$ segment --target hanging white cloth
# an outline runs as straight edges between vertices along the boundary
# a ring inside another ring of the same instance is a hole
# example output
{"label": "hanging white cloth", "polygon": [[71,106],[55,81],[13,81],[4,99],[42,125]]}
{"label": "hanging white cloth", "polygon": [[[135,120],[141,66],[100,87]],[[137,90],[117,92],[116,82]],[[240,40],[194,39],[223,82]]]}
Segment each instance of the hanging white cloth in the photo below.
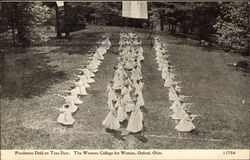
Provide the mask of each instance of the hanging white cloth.
{"label": "hanging white cloth", "polygon": [[122,4],[122,16],[125,17],[131,18],[144,19],[148,19],[148,12],[147,5],[147,1],[123,1]]}
{"label": "hanging white cloth", "polygon": [[64,1],[56,1],[57,6],[60,7],[64,6]]}

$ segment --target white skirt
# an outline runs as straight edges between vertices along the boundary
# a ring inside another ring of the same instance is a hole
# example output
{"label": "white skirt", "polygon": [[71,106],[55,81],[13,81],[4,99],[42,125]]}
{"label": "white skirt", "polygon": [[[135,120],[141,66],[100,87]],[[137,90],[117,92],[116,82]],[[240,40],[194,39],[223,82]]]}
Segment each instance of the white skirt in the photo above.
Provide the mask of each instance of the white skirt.
{"label": "white skirt", "polygon": [[71,114],[67,113],[61,113],[58,118],[57,121],[59,123],[65,125],[73,125],[73,124],[75,121],[72,116]]}
{"label": "white skirt", "polygon": [[195,129],[195,127],[192,122],[188,121],[187,122],[184,118],[183,120],[181,120],[177,126],[175,128],[177,131],[182,132],[189,132]]}
{"label": "white skirt", "polygon": [[141,108],[136,108],[132,113],[129,120],[128,124],[127,129],[129,132],[136,133],[142,130],[143,128],[143,115],[140,109]]}
{"label": "white skirt", "polygon": [[120,126],[119,122],[117,118],[112,112],[111,110],[105,119],[102,123],[102,125],[103,125],[107,128],[115,130],[117,130],[121,127]]}

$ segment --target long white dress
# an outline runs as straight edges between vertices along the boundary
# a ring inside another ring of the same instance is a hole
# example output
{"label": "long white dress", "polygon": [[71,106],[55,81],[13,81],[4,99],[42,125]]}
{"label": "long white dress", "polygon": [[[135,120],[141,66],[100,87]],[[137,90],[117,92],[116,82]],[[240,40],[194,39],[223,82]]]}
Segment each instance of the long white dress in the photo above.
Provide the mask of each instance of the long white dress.
{"label": "long white dress", "polygon": [[65,97],[64,97],[67,103],[80,104],[84,103],[76,96],[74,95],[70,95]]}
{"label": "long white dress", "polygon": [[140,107],[136,105],[136,107],[132,112],[129,120],[128,123],[127,129],[129,132],[136,133],[140,131],[142,131],[143,127],[143,115],[140,109]]}
{"label": "long white dress", "polygon": [[169,100],[172,101],[176,101],[180,100],[180,98],[173,87],[174,86],[170,86],[169,91]]}
{"label": "long white dress", "polygon": [[95,74],[89,70],[90,69],[85,68],[84,73],[88,74],[91,78],[95,77]]}
{"label": "long white dress", "polygon": [[133,69],[137,64],[134,59],[130,59],[132,60],[127,61],[125,65],[125,68],[128,69]]}
{"label": "long white dress", "polygon": [[126,112],[128,112],[132,111],[132,110],[134,106],[134,104],[131,98],[130,91],[131,93],[132,89],[129,85],[129,87],[124,87],[121,92],[122,97],[121,102],[121,103],[125,105],[124,107],[125,107]]}
{"label": "long white dress", "polygon": [[104,58],[101,53],[102,52],[103,52],[102,48],[99,48],[95,53],[93,57],[94,58],[96,58],[98,60],[103,60]]}
{"label": "long white dress", "polygon": [[86,77],[87,84],[88,83],[93,83],[96,81],[92,78],[93,76],[93,72],[91,75],[91,72],[86,68],[84,69],[83,70],[84,74]]}
{"label": "long white dress", "polygon": [[138,68],[136,69],[134,68],[131,72],[131,81],[132,79],[134,83],[135,82],[138,80],[141,80],[142,78],[140,70]]}
{"label": "long white dress", "polygon": [[94,55],[92,61],[93,62],[95,66],[98,66],[96,67],[98,70],[99,65],[100,66],[102,62],[98,57],[97,59],[97,55],[96,57],[94,53]]}
{"label": "long white dress", "polygon": [[80,95],[80,87],[76,87],[68,91],[72,94],[71,95],[76,97],[79,95]]}
{"label": "long white dress", "polygon": [[75,120],[72,116],[72,112],[71,109],[63,107],[64,108],[60,108],[59,111],[61,112],[57,120],[58,123],[65,125],[74,125],[72,124],[76,121]]}
{"label": "long white dress", "polygon": [[96,76],[95,75],[93,72],[91,72],[87,67],[83,69],[82,68],[76,69],[82,71],[84,72],[84,75],[87,75],[92,78]]}
{"label": "long white dress", "polygon": [[173,80],[169,77],[167,76],[165,79],[164,83],[164,87],[168,87],[167,88],[171,87],[172,83],[173,85]]}
{"label": "long white dress", "polygon": [[102,125],[103,125],[107,128],[114,130],[118,130],[120,128],[120,124],[117,118],[117,108],[115,108],[115,105],[114,107],[112,103],[112,107],[114,108],[110,109],[110,110],[107,116],[102,123]]}
{"label": "long white dress", "polygon": [[117,99],[114,89],[110,86],[112,85],[108,85],[106,93],[107,93],[108,99],[108,104],[109,106],[112,105],[112,101]]}
{"label": "long white dress", "polygon": [[188,114],[187,114],[180,120],[179,124],[174,128],[178,131],[181,132],[189,132],[195,129],[195,127],[192,122],[192,118],[191,120]]}
{"label": "long white dress", "polygon": [[183,118],[183,117],[187,115],[187,113],[180,107],[182,106],[176,106],[173,111],[175,112],[171,115],[171,118],[175,120],[179,120]]}
{"label": "long white dress", "polygon": [[91,72],[96,73],[98,70],[98,66],[100,62],[98,60],[94,59],[91,61],[90,62],[88,65],[88,68]]}
{"label": "long white dress", "polygon": [[85,75],[78,75],[76,76],[80,78],[79,81],[75,82],[76,85],[82,86],[82,84],[85,88],[89,88],[90,86],[87,81],[87,79]]}
{"label": "long white dress", "polygon": [[182,109],[181,105],[182,106],[180,102],[181,101],[174,101],[170,107],[170,109],[174,110],[173,111],[177,110],[177,107],[181,107]]}
{"label": "long white dress", "polygon": [[74,83],[77,87],[78,85],[79,91],[78,90],[79,93],[77,94],[82,95],[83,95],[83,96],[88,94],[86,90],[86,88],[85,84],[81,81],[77,81]]}
{"label": "long white dress", "polygon": [[118,98],[116,105],[115,103],[117,110],[117,120],[120,122],[122,122],[127,119],[127,115],[124,104],[122,103],[120,98]]}
{"label": "long white dress", "polygon": [[67,105],[69,105],[69,108],[68,109],[73,113],[74,113],[78,110],[78,106],[73,103],[66,103],[68,104],[64,104],[64,106]]}
{"label": "long white dress", "polygon": [[119,71],[117,70],[116,69],[114,78],[113,82],[114,80],[113,88],[116,89],[120,89],[123,84],[123,78]]}
{"label": "long white dress", "polygon": [[141,82],[138,84],[137,82],[134,87],[135,87],[135,94],[137,94],[138,95],[137,100],[137,105],[140,106],[144,106],[145,105],[144,102],[142,91],[143,87],[143,83]]}
{"label": "long white dress", "polygon": [[140,61],[144,60],[143,51],[142,47],[140,47],[142,46],[138,47],[138,58]]}

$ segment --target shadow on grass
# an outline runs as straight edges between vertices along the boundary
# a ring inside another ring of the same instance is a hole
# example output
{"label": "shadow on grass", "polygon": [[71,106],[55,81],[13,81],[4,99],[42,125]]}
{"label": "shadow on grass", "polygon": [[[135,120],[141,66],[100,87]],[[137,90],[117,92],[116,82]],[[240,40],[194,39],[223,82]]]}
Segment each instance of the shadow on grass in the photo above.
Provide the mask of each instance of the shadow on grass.
{"label": "shadow on grass", "polygon": [[51,51],[53,53],[59,53],[78,54],[87,54],[89,53],[85,51],[89,51],[91,48],[92,47],[96,46],[96,42],[102,37],[100,35],[104,33],[102,32],[84,32],[84,30],[80,31],[82,32],[78,32],[71,34],[71,38],[69,39],[63,39],[51,38],[51,39],[48,43],[48,45],[53,46],[61,46]]}
{"label": "shadow on grass", "polygon": [[125,140],[124,136],[123,136],[121,131],[112,130],[112,129],[107,128],[104,130],[108,133],[112,134],[114,138],[116,138],[118,140],[125,141]]}
{"label": "shadow on grass", "polygon": [[143,131],[139,131],[141,132],[134,133],[130,133],[130,135],[132,135],[140,141],[144,143],[147,143],[148,141],[148,139],[143,135]]}
{"label": "shadow on grass", "polygon": [[[35,54],[23,53],[18,56],[14,55],[8,55],[4,58],[1,59],[1,84],[2,88],[1,89],[2,93],[1,94],[1,98],[7,98],[11,99],[18,98],[30,98],[33,96],[38,96],[42,94],[48,90],[50,86],[54,84],[59,83],[67,79],[65,72],[56,70],[57,66],[52,66],[48,64],[50,61],[46,54]],[[31,49],[25,52],[30,52],[34,53],[36,51]],[[40,48],[37,52],[42,52],[44,48]]]}

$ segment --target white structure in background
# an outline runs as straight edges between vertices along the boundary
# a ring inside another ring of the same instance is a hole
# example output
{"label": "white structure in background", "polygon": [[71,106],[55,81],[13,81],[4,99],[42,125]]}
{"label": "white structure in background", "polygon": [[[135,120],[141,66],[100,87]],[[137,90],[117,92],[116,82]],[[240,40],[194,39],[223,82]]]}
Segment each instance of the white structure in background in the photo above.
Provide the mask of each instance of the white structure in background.
{"label": "white structure in background", "polygon": [[148,18],[147,1],[123,1],[122,4],[122,16],[124,17],[131,18],[144,19],[148,19]]}
{"label": "white structure in background", "polygon": [[64,6],[64,1],[56,1],[57,6],[60,7]]}

